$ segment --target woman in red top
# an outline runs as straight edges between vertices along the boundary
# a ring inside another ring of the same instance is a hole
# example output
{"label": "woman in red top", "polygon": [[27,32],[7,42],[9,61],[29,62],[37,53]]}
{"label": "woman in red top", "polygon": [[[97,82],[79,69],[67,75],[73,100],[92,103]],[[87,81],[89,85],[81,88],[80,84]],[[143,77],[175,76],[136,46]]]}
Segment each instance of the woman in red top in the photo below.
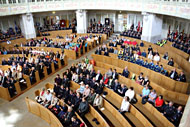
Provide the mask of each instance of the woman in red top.
{"label": "woman in red top", "polygon": [[109,79],[107,75],[106,73],[102,79],[104,83],[104,84],[108,84]]}
{"label": "woman in red top", "polygon": [[158,99],[155,100],[155,105],[156,109],[160,111],[161,112],[163,104],[164,104],[163,96],[162,95],[158,95],[160,96],[156,98]]}

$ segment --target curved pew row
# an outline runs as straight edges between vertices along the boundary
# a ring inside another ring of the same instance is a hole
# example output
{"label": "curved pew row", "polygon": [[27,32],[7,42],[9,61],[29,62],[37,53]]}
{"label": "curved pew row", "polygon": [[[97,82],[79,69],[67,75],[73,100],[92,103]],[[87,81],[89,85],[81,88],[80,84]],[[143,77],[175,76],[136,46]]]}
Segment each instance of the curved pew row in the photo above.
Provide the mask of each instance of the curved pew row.
{"label": "curved pew row", "polygon": [[[144,47],[148,47],[150,44],[154,50],[156,50],[161,54],[165,54],[165,52],[169,52],[168,53],[171,59],[172,57],[174,60],[181,68],[189,73],[190,73],[190,64],[187,60],[187,59],[184,58],[174,52],[169,48],[165,48],[161,47],[149,42],[143,41],[144,43]],[[127,37],[126,37],[124,37],[133,41],[134,40],[135,40],[139,43],[137,44],[140,44],[141,40]]]}
{"label": "curved pew row", "polygon": [[154,83],[158,84],[162,87],[168,90],[170,90],[176,92],[182,93],[186,93],[189,85],[189,83],[179,82],[169,78],[159,73],[153,71],[144,67],[125,61],[109,57],[100,55],[92,54],[92,58],[96,61],[103,62],[101,63],[106,63],[113,66],[118,67],[122,69],[123,69],[127,66],[129,71],[132,72],[136,74],[140,74],[142,71],[145,75],[149,76],[150,83],[154,82]]}
{"label": "curved pew row", "polygon": [[[167,68],[171,69],[172,66],[169,66],[168,63],[170,61],[162,58],[164,55],[159,53],[160,57],[159,65],[160,64],[165,65],[165,68]],[[145,58],[146,57],[141,57],[145,60],[151,61],[152,60],[148,59],[148,52],[147,51],[148,47],[140,47],[141,52],[145,50],[146,54],[147,52],[147,57]],[[179,69],[179,66],[175,61],[174,64],[173,68]],[[121,45],[117,45],[117,48],[120,49],[121,47]],[[106,45],[110,48],[109,44]],[[116,47],[113,47],[113,49],[116,49]],[[155,60],[154,62],[156,63]],[[154,50],[153,49],[153,51],[154,51]]]}
{"label": "curved pew row", "polygon": [[[46,89],[51,89],[52,91],[54,87],[55,86],[49,83],[48,82],[45,86]],[[85,124],[85,127],[87,127],[87,126],[83,119],[79,116],[77,112],[75,112],[75,114],[80,121]],[[40,91],[39,89],[34,92],[35,96],[40,96],[41,89]],[[59,100],[60,103],[63,104],[62,100]],[[67,104],[67,106],[68,106],[68,105]]]}
{"label": "curved pew row", "polygon": [[[142,115],[144,114],[142,114],[132,105],[130,105],[129,112],[126,112],[124,115],[136,126],[141,127],[145,126],[143,127],[153,127],[153,125]],[[106,97],[105,98],[115,106],[119,109],[122,102],[123,98],[113,91],[106,87],[104,87],[104,91],[108,92],[107,93]]]}
{"label": "curved pew row", "polygon": [[[26,80],[26,84],[27,88],[23,90],[22,91],[21,86],[18,81],[14,84],[15,86],[15,87],[17,94],[14,96],[12,98],[9,92],[8,88],[0,87],[0,98],[2,98],[6,100],[11,101],[28,90],[36,85],[42,80],[44,80],[48,78],[49,76],[47,72],[47,68],[45,65],[43,69],[44,71],[43,70],[44,76],[44,77],[45,78],[41,79],[40,80],[39,73],[38,71],[35,71],[35,78],[36,82],[35,83],[31,83],[30,79],[28,75],[23,75],[24,79]],[[67,61],[67,57],[66,55],[64,59],[65,63],[64,65],[61,65],[61,63],[59,59],[58,60],[58,68],[57,68],[58,70],[64,67],[65,65],[66,67],[68,63]],[[51,74],[54,74],[56,70],[54,64],[55,63],[51,63],[51,67],[52,71]],[[9,70],[7,69],[12,67],[10,66],[4,66],[0,65],[0,68],[3,70]]]}
{"label": "curved pew row", "polygon": [[50,111],[41,105],[36,102],[32,100],[27,97],[26,96],[25,100],[28,110],[28,111],[44,120],[52,127],[63,127],[63,126],[56,116]]}
{"label": "curved pew row", "polygon": [[[120,77],[122,76],[119,76],[119,82],[127,85],[128,89],[129,87],[133,87],[136,93],[136,95],[135,95],[137,99],[138,100],[136,104],[133,105],[138,108],[138,111],[139,109],[141,113],[142,112],[144,116],[150,120],[153,125],[154,123],[154,126],[159,126],[157,127],[165,126],[174,127],[174,125],[169,121],[155,108],[151,105],[152,104],[147,103],[143,105],[142,104],[141,102],[142,98],[137,94],[141,94],[142,89],[138,87],[141,86],[136,84],[137,85],[132,84],[135,82],[130,82],[130,83],[126,80],[124,79],[128,79],[124,77],[121,79]],[[102,74],[106,73],[108,71],[104,68],[98,67],[95,66],[94,68],[96,72],[99,70],[100,70]],[[104,88],[104,91],[108,92],[108,96],[109,95],[109,91],[112,91],[107,88]],[[116,96],[114,93],[114,96],[112,95],[113,96],[112,99],[115,98],[114,100],[117,101],[118,101],[118,98],[114,97]],[[135,114],[133,115],[137,117],[134,112],[131,112]],[[140,118],[140,121],[142,121],[142,118]],[[148,123],[144,123],[142,124],[146,124]],[[106,98],[108,98],[107,95]],[[109,99],[112,101],[113,101],[113,100]],[[114,101],[113,103],[115,103]],[[138,117],[139,119],[139,116]]]}
{"label": "curved pew row", "polygon": [[[169,66],[167,63],[168,62],[164,62],[168,60],[166,60],[162,58],[161,57],[161,62],[160,60],[159,65],[162,65],[165,70],[166,70],[170,73],[172,70],[176,69],[176,71],[179,75],[182,71],[183,73],[183,70],[178,68],[178,67]],[[109,56],[113,58],[118,58],[118,55],[113,53],[109,53]],[[144,60],[145,61],[146,59],[148,63],[152,62],[152,60],[149,59],[141,56],[138,57]],[[155,61],[153,61],[155,65],[156,65],[157,62]]]}
{"label": "curved pew row", "polygon": [[189,57],[189,54],[183,51],[181,51],[181,50],[176,48],[172,46],[172,42],[168,41],[167,42],[163,47],[168,50],[169,49],[173,52],[177,53],[177,54],[186,59],[190,58]]}
{"label": "curved pew row", "polygon": [[[130,123],[114,108],[111,104],[104,99],[103,100],[103,104],[104,110],[102,110],[104,111],[100,110],[109,120],[110,121],[111,121],[112,126],[118,127],[120,126],[124,127],[128,126],[126,127],[131,127]],[[72,81],[71,80],[71,84],[70,85],[73,90],[77,90],[80,86],[80,85]]]}
{"label": "curved pew row", "polygon": [[[98,127],[111,127],[109,125],[99,113],[95,110],[93,106],[89,105],[89,111],[85,116],[85,117],[90,123],[93,127],[97,126]],[[71,80],[71,85],[70,83],[71,89],[76,90],[80,87],[79,85],[72,81]],[[46,89],[53,89],[54,85],[53,85],[49,83],[48,82],[45,86]],[[99,121],[100,124],[98,126],[94,121],[93,123],[92,119],[95,118]]]}
{"label": "curved pew row", "polygon": [[[169,100],[168,101],[170,100],[178,104],[185,105],[188,99],[188,95],[172,91],[168,90],[165,89],[154,83],[150,83],[150,86],[158,92],[156,93],[162,94],[164,96],[165,100]],[[108,70],[109,68],[116,69],[118,69],[116,70],[120,73],[122,73],[122,69],[118,67],[111,65],[100,62],[97,62],[96,60],[96,64],[95,68],[104,68]],[[128,84],[132,84],[133,86],[137,86],[138,89],[139,87],[139,92],[140,94],[143,88],[144,87],[140,85],[136,83],[136,82],[124,77],[120,75],[119,74],[119,78],[122,79],[120,80],[124,82],[125,80],[125,84],[128,83]],[[137,74],[136,76],[138,76]]]}

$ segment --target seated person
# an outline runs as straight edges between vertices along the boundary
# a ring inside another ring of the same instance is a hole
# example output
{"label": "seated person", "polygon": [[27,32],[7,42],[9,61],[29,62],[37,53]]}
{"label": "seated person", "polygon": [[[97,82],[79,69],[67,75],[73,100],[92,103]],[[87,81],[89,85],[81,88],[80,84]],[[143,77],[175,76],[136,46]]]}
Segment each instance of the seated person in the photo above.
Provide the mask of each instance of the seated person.
{"label": "seated person", "polygon": [[83,97],[87,98],[89,96],[90,92],[90,90],[89,85],[86,85],[83,93]]}
{"label": "seated person", "polygon": [[185,72],[181,72],[177,80],[182,82],[186,82],[186,77],[184,73]]}
{"label": "seated person", "polygon": [[135,94],[135,92],[133,88],[134,87],[130,87],[125,93],[126,94],[124,95],[129,97],[129,101],[130,101],[134,98]]}
{"label": "seated person", "polygon": [[145,59],[147,55],[145,49],[141,54],[141,56],[145,57]]}
{"label": "seated person", "polygon": [[148,76],[145,76],[144,80],[142,82],[143,87],[144,86],[148,85],[149,87],[150,82],[148,78]]}
{"label": "seated person", "polygon": [[137,79],[136,83],[140,84],[141,86],[144,80],[143,73],[141,72]]}
{"label": "seated person", "polygon": [[85,96],[84,98],[83,96],[82,101],[79,106],[78,111],[81,117],[84,117],[87,112],[88,114],[89,108],[88,101],[87,103]]}
{"label": "seated person", "polygon": [[156,53],[153,59],[154,61],[159,62],[160,60],[160,56]]}
{"label": "seated person", "polygon": [[107,73],[106,72],[107,77],[111,77],[113,73],[112,70],[112,68],[110,68]]}
{"label": "seated person", "polygon": [[[56,104],[58,100],[59,99],[55,96],[55,92],[54,94],[53,92],[51,102],[49,106],[48,105],[48,109],[52,109]],[[47,107],[47,106],[46,105],[46,107]]]}
{"label": "seated person", "polygon": [[104,53],[104,56],[109,56],[109,53],[107,49],[106,49]]}
{"label": "seated person", "polygon": [[118,74],[116,70],[117,69],[114,69],[112,74],[112,78],[115,80],[116,79],[118,79]]}
{"label": "seated person", "polygon": [[171,119],[175,112],[175,107],[173,106],[173,102],[170,101],[169,104],[168,104],[164,107],[163,112],[164,116],[169,120]]}
{"label": "seated person", "polygon": [[80,92],[82,95],[85,89],[85,85],[84,82],[81,82],[80,84],[80,88],[76,90],[76,92]]}
{"label": "seated person", "polygon": [[142,98],[142,104],[145,104],[147,102],[149,94],[150,94],[150,88],[149,90],[148,86],[145,86],[142,91],[142,96],[141,94]]}
{"label": "seated person", "polygon": [[118,89],[117,93],[122,96],[125,96],[126,90],[127,92],[127,87],[123,84],[120,85],[122,86]]}
{"label": "seated person", "polygon": [[121,107],[120,107],[119,111],[121,114],[125,114],[124,113],[129,111],[130,104],[129,101],[129,97],[127,95],[125,98],[124,96],[122,103],[121,102]]}
{"label": "seated person", "polygon": [[168,65],[173,66],[174,66],[173,58],[171,58],[168,63]]}
{"label": "seated person", "polygon": [[103,99],[101,95],[97,94],[96,95],[96,96],[93,102],[93,105],[96,109],[96,107],[101,108],[102,108],[103,104]]}
{"label": "seated person", "polygon": [[149,95],[148,101],[149,103],[154,104],[155,102],[155,98],[156,100],[157,95],[155,90],[153,90]]}
{"label": "seated person", "polygon": [[154,105],[157,110],[161,112],[162,111],[162,107],[164,103],[163,97],[164,96],[160,95],[156,98],[155,103]]}
{"label": "seated person", "polygon": [[106,73],[102,79],[104,83],[104,84],[108,84],[109,79],[107,75]]}
{"label": "seated person", "polygon": [[122,75],[127,78],[128,78],[129,74],[128,67],[126,65],[125,69],[123,69]]}
{"label": "seated person", "polygon": [[178,76],[178,72],[177,74],[176,69],[174,69],[170,72],[169,76],[171,79],[176,80],[177,80]]}
{"label": "seated person", "polygon": [[172,123],[175,123],[173,124],[177,127],[179,125],[180,121],[181,118],[183,113],[182,112],[182,106],[179,106],[172,117],[170,119]]}
{"label": "seated person", "polygon": [[93,88],[92,90],[91,88],[90,93],[88,96],[87,100],[89,104],[93,104],[94,100],[96,96],[96,94]]}
{"label": "seated person", "polygon": [[68,110],[65,116],[64,115],[63,124],[64,126],[68,126],[72,123],[71,120],[71,119],[75,114],[72,108],[72,106],[71,108],[69,105]]}
{"label": "seated person", "polygon": [[80,127],[81,121],[75,116],[74,115],[71,119],[71,125],[69,126],[74,127]]}
{"label": "seated person", "polygon": [[51,103],[52,97],[52,93],[51,95],[50,90],[47,90],[46,94],[45,95],[45,100],[43,105],[46,107]]}
{"label": "seated person", "polygon": [[168,52],[166,52],[163,57],[164,59],[168,60],[169,59]]}

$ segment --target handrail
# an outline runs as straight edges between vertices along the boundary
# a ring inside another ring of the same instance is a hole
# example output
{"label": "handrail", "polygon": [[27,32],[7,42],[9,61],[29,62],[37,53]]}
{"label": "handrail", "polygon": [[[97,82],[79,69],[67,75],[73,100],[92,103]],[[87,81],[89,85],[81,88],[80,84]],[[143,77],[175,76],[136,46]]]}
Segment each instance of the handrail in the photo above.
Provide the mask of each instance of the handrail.
{"label": "handrail", "polygon": [[44,120],[52,127],[63,127],[63,126],[56,116],[50,111],[41,105],[36,102],[32,100],[27,97],[26,96],[25,100],[28,110],[28,111]]}
{"label": "handrail", "polygon": [[[178,104],[185,105],[187,101],[188,97],[188,95],[180,93],[175,92],[168,90],[165,89],[156,84],[152,84],[151,86],[158,92],[156,93],[162,94],[164,96],[165,100],[172,101]],[[133,81],[129,79],[124,77],[124,76],[119,75],[119,81],[130,86],[133,86],[136,91],[138,91],[139,95],[140,94],[143,88],[144,87],[140,85]],[[106,73],[107,70],[105,69],[106,67],[106,65],[102,66],[99,66],[101,67],[95,66],[95,68],[94,66],[95,70],[99,69]],[[113,69],[115,68],[114,66]],[[104,68],[105,70],[102,69]]]}

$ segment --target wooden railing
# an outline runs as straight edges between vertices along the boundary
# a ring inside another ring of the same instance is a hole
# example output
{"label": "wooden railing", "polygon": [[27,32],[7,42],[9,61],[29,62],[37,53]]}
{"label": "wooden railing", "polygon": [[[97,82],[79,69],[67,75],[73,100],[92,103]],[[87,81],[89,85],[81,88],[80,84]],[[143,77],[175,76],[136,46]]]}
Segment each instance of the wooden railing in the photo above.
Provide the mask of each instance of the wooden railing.
{"label": "wooden railing", "polygon": [[159,85],[167,90],[170,90],[176,92],[182,93],[186,93],[189,85],[189,83],[187,83],[176,81],[159,73],[153,71],[144,67],[140,66],[136,64],[121,60],[114,58],[101,55],[92,54],[93,59],[96,61],[97,61],[108,64],[108,65],[112,65],[118,68],[124,69],[127,66],[130,72],[135,74],[137,75],[141,73],[142,71],[145,75],[149,76],[150,83],[155,82],[153,83],[159,84]]}
{"label": "wooden railing", "polygon": [[44,120],[51,126],[49,127],[63,127],[63,126],[56,116],[49,110],[43,106],[32,100],[27,97],[26,96],[25,100],[28,110],[28,111]]}

